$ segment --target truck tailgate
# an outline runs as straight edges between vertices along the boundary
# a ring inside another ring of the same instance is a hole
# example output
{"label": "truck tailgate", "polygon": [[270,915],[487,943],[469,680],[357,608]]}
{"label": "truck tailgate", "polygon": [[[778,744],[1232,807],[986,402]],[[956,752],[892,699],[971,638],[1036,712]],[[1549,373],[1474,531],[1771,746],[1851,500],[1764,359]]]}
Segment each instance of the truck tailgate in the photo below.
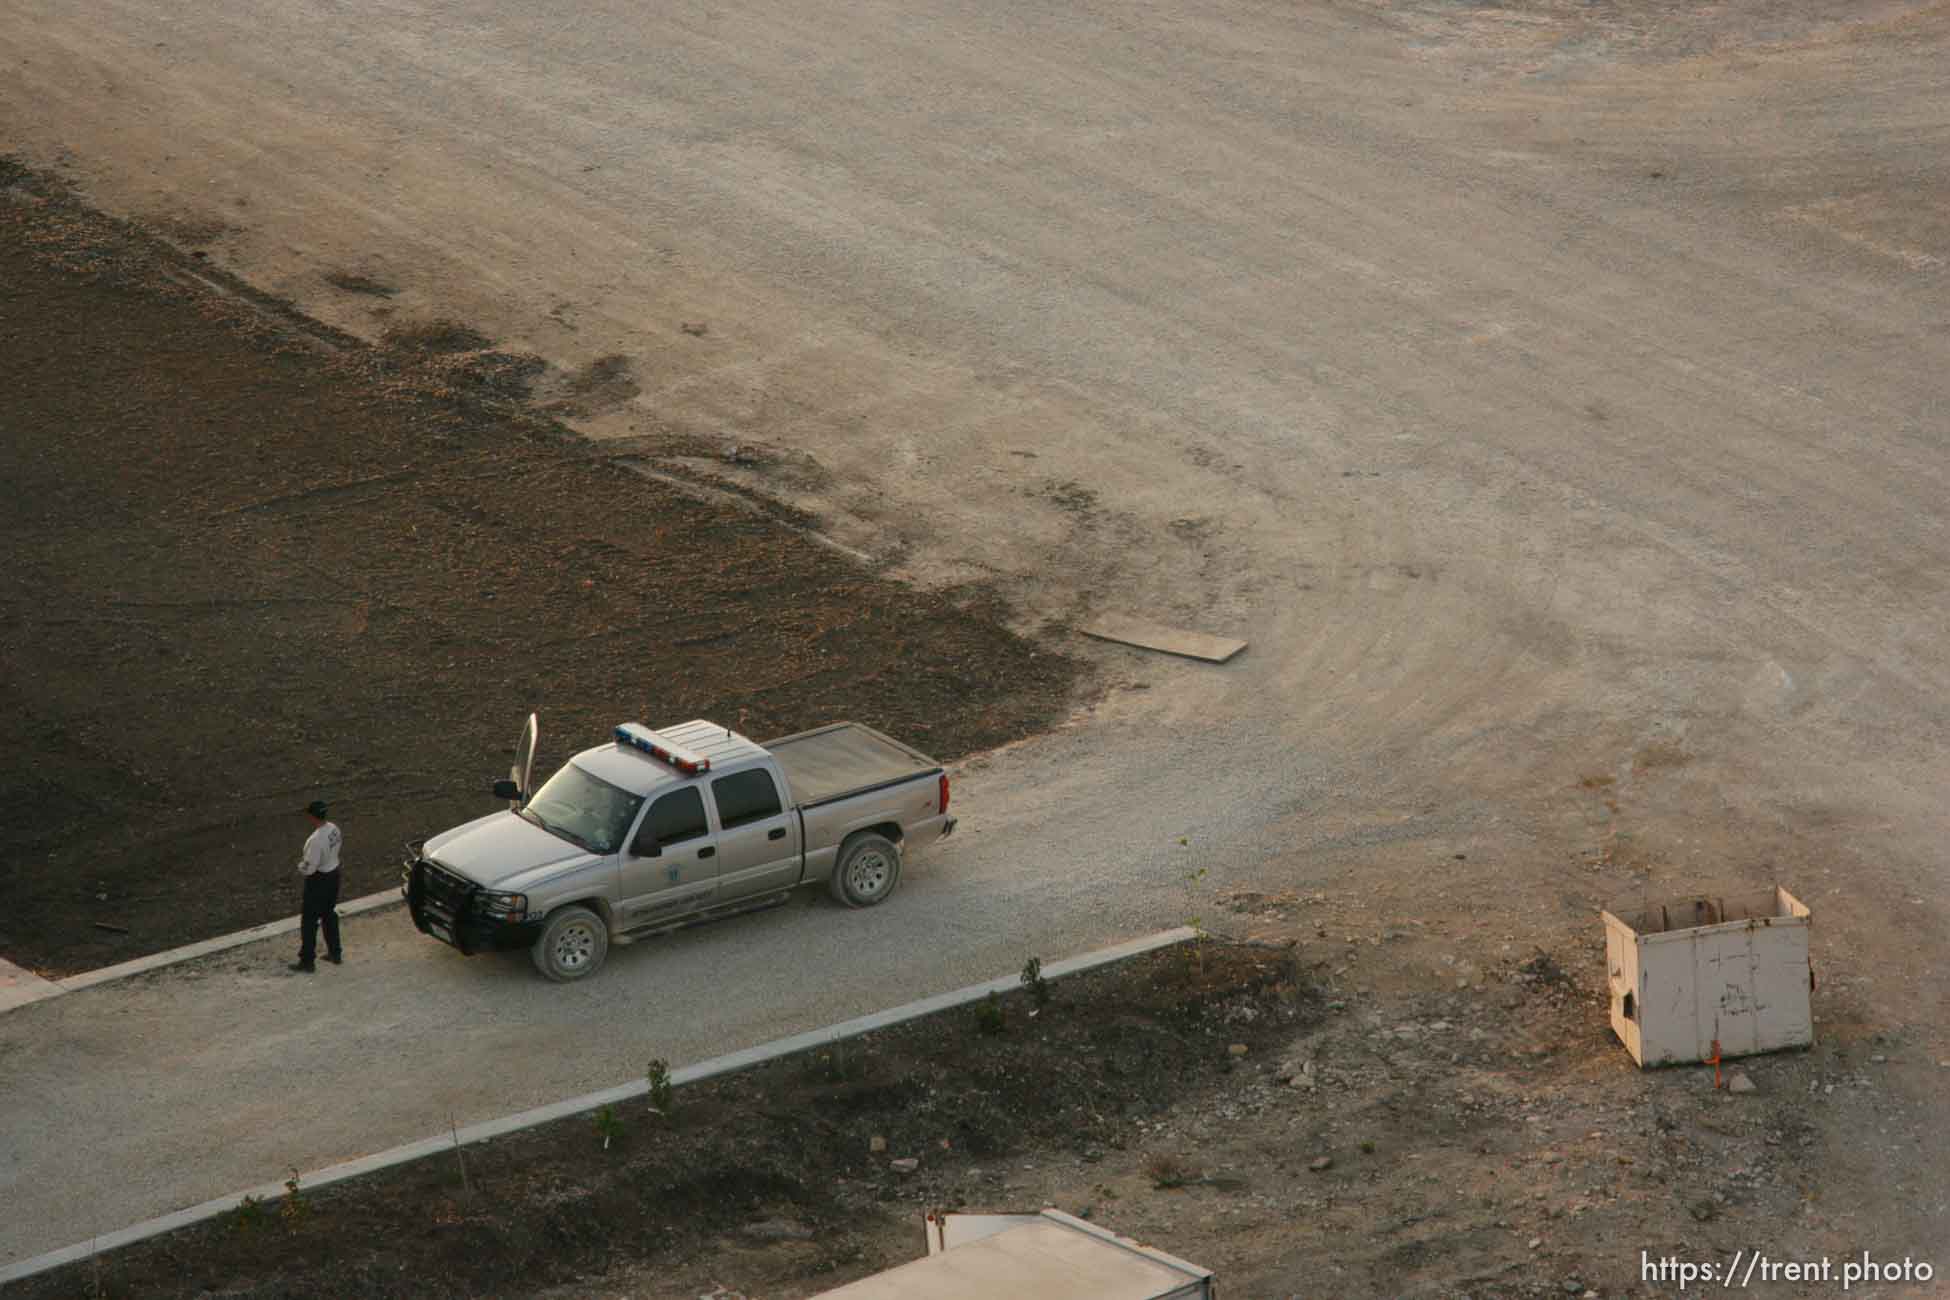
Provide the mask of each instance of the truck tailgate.
{"label": "truck tailgate", "polygon": [[774,755],[789,784],[794,801],[804,809],[941,771],[941,764],[863,724],[843,722],[767,742],[763,746]]}

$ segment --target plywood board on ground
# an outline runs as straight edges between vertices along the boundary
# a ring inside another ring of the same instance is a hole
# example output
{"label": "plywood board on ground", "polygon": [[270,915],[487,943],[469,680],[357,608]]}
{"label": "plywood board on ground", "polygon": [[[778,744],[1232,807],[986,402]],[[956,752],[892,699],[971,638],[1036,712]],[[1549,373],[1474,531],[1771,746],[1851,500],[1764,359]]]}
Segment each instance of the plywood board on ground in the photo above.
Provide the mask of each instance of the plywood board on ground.
{"label": "plywood board on ground", "polygon": [[1088,636],[1215,663],[1224,663],[1246,647],[1245,641],[1167,627],[1124,615],[1104,614],[1079,630]]}

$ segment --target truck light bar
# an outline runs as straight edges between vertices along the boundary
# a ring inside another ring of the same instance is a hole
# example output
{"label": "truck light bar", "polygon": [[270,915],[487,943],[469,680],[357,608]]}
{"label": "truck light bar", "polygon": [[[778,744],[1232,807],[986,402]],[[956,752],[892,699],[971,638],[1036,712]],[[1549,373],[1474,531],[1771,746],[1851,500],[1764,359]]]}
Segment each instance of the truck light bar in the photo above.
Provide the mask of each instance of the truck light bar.
{"label": "truck light bar", "polygon": [[617,725],[614,731],[616,740],[669,764],[688,775],[696,775],[710,770],[709,758],[671,743],[654,731],[634,723]]}

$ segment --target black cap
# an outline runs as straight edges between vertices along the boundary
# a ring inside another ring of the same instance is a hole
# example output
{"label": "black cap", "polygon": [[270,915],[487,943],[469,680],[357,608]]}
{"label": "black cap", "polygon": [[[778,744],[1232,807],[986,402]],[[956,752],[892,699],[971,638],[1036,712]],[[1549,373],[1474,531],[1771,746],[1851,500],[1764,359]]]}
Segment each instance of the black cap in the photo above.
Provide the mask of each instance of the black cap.
{"label": "black cap", "polygon": [[321,800],[314,800],[308,805],[306,812],[311,816],[322,820],[326,818],[328,811],[328,806],[326,802]]}

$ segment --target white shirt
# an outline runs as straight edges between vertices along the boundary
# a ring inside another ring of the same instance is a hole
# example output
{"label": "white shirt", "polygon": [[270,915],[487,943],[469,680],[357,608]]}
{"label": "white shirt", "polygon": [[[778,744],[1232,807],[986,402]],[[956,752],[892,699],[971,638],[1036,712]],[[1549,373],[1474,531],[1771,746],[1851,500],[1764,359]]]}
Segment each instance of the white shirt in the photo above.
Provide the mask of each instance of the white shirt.
{"label": "white shirt", "polygon": [[340,864],[340,850],[342,838],[340,830],[334,823],[327,821],[314,830],[305,843],[301,860],[298,866],[299,873],[306,876],[316,873],[329,873],[337,870]]}

